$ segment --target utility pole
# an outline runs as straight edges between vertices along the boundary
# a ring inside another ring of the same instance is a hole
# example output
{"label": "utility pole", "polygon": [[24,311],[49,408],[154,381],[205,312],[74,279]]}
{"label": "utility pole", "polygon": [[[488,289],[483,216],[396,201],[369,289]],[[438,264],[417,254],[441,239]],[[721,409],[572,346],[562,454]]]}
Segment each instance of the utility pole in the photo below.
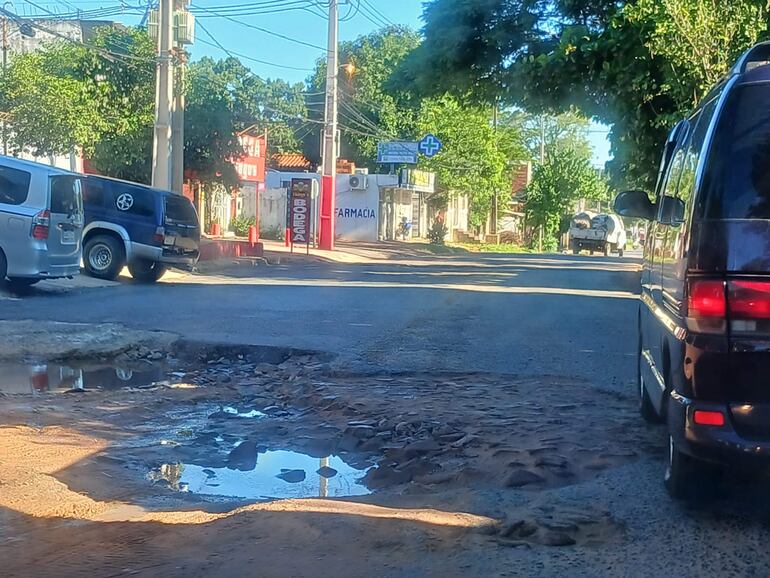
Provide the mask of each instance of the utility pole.
{"label": "utility pole", "polygon": [[186,81],[186,72],[188,52],[179,44],[176,49],[177,62],[176,81],[172,119],[172,152],[173,156],[171,182],[171,190],[179,195],[183,194],[184,176],[184,125]]}
{"label": "utility pole", "polygon": [[[545,115],[541,115],[540,120],[540,161],[541,167],[545,162],[545,140],[546,130]],[[539,228],[538,245],[538,252],[542,252],[543,240],[543,225],[541,224]]]}
{"label": "utility pole", "polygon": [[156,113],[153,148],[152,185],[157,188],[167,190],[171,188],[171,148],[172,126],[171,114],[173,95],[173,80],[172,49],[174,29],[174,23],[173,0],[159,0],[158,23],[158,58],[156,82]]}
{"label": "utility pole", "polygon": [[[495,185],[493,203],[493,211],[491,227],[491,234],[496,235],[498,234],[499,208],[499,194],[496,186]],[[493,129],[496,141],[495,142],[497,147],[497,138],[498,124],[499,106],[496,99],[493,109]]]}
{"label": "utility pole", "polygon": [[338,98],[338,38],[339,20],[338,0],[329,0],[328,27],[327,68],[325,110],[325,122],[323,136],[323,151],[322,168],[323,180],[319,243],[320,249],[333,250],[335,233],[335,209],[337,162]]}

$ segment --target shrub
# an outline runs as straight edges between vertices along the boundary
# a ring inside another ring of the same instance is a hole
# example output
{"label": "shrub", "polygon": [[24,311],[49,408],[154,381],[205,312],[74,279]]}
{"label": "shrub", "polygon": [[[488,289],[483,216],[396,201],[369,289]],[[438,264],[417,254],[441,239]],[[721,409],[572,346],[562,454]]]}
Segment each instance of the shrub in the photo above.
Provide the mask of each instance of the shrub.
{"label": "shrub", "polygon": [[249,228],[252,226],[256,225],[256,219],[253,217],[239,216],[232,220],[230,224],[230,230],[235,233],[236,236],[240,237],[244,237],[248,236]]}
{"label": "shrub", "polygon": [[444,245],[448,230],[447,226],[443,222],[435,221],[428,231],[428,239],[430,244],[437,245]]}

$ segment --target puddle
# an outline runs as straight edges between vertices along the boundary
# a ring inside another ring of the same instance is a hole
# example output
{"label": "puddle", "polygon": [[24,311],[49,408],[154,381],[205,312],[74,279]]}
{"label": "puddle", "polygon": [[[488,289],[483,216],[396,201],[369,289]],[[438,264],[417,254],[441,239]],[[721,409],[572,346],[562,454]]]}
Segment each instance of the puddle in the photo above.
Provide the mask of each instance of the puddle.
{"label": "puddle", "polygon": [[33,394],[57,391],[96,389],[112,389],[147,386],[164,379],[166,371],[162,364],[147,364],[138,369],[134,368],[116,367],[108,365],[94,365],[74,366],[58,364],[0,364],[0,393],[13,394]]}
{"label": "puddle", "polygon": [[251,410],[247,412],[241,412],[235,408],[227,406],[223,408],[223,412],[233,417],[244,418],[259,418],[266,417],[266,414],[260,411],[256,410]]}
{"label": "puddle", "polygon": [[[316,458],[296,452],[279,450],[260,453],[246,451],[234,461],[230,460],[228,467],[208,467],[190,464],[166,464],[149,474],[149,480],[166,482],[171,490],[194,494],[254,500],[324,497],[345,497],[365,495],[372,492],[360,481],[368,470],[356,469],[343,461],[340,457]],[[248,441],[232,451],[231,458],[241,446],[248,449]]]}

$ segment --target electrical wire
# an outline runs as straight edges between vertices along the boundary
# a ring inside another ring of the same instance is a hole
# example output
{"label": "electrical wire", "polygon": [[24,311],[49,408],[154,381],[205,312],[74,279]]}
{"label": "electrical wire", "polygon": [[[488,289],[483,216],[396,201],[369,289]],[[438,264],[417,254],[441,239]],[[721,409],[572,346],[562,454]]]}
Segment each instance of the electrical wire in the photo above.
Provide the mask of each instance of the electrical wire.
{"label": "electrical wire", "polygon": [[195,10],[200,10],[225,19],[248,28],[253,29],[278,38],[301,45],[327,52],[327,48],[322,46],[303,41],[274,31],[239,20],[228,15],[222,14],[204,7],[192,5]]}
{"label": "electrical wire", "polygon": [[315,69],[284,65],[259,59],[240,53],[226,49],[201,22],[197,22],[197,25],[213,40],[211,42],[198,38],[197,41],[210,46],[218,48],[227,54],[228,56],[241,58],[250,61],[269,66],[290,70],[302,71],[304,72],[309,71],[311,72]]}
{"label": "electrical wire", "polygon": [[379,19],[385,22],[386,25],[397,26],[397,24],[390,19],[385,15],[375,6],[374,6],[370,0],[359,0],[360,4],[362,2],[368,9],[372,13]]}

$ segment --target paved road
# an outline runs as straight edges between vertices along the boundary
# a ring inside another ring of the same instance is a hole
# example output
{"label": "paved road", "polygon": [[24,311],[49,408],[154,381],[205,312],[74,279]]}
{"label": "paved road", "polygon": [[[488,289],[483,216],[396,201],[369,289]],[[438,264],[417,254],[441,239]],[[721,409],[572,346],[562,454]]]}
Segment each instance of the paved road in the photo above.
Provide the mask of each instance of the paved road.
{"label": "paved road", "polygon": [[373,262],[369,264],[296,263],[236,271],[228,276],[188,276],[150,287],[127,283],[117,286],[76,290],[60,293],[38,290],[20,300],[0,301],[0,319],[48,319],[61,321],[118,322],[135,328],[172,330],[194,340],[287,346],[337,353],[340,365],[397,370],[475,370],[517,374],[574,375],[591,379],[600,374],[600,384],[625,389],[633,372],[636,303],[634,296],[638,282],[638,262],[627,259],[555,256],[474,255]]}
{"label": "paved road", "polygon": [[[340,365],[358,369],[486,371],[525,375],[561,375],[582,378],[592,387],[614,391],[633,405],[634,354],[638,260],[594,257],[473,255],[381,261],[365,264],[316,264],[266,267],[219,276],[185,276],[149,288],[130,284],[55,292],[39,290],[19,300],[0,299],[0,319],[36,319],[120,322],[135,328],[172,330],[197,340],[289,346],[334,352]],[[632,453],[638,458],[601,474],[596,479],[541,492],[476,492],[470,496],[480,504],[496,499],[511,511],[531,500],[550,508],[552,504],[596,507],[610,512],[617,525],[604,546],[551,550],[515,548],[457,551],[458,568],[474,568],[464,575],[493,576],[503,575],[636,576],[770,575],[770,561],[765,553],[769,538],[770,503],[762,481],[749,488],[739,487],[724,500],[704,510],[692,510],[667,498],[662,486],[664,429],[646,427],[634,421],[641,440]],[[613,422],[596,395],[595,423]],[[583,425],[565,420],[554,425],[554,433]],[[395,575],[431,574],[411,568]]]}

